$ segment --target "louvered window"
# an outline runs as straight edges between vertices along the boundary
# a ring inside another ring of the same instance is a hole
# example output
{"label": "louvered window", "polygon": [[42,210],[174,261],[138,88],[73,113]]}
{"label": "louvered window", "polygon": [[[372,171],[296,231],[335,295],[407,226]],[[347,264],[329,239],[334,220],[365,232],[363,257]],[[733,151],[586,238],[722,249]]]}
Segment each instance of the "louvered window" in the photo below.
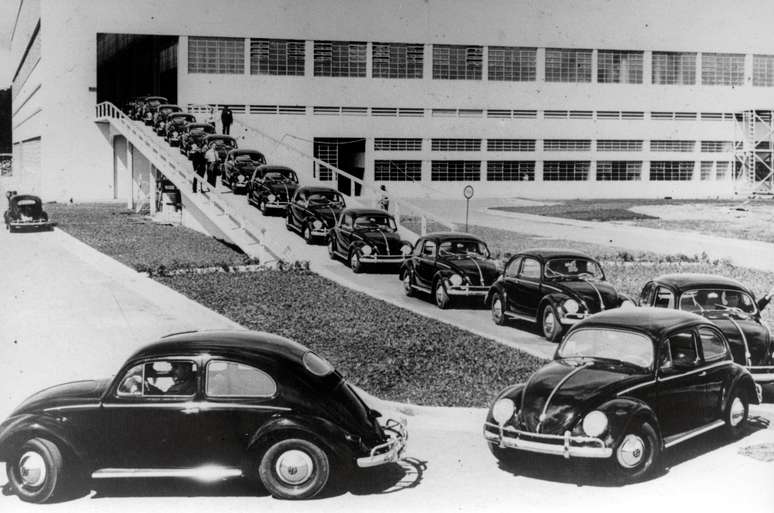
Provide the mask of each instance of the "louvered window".
{"label": "louvered window", "polygon": [[367,46],[365,42],[329,41],[314,41],[314,75],[330,77],[366,77],[366,50]]}
{"label": "louvered window", "polygon": [[288,76],[303,76],[305,64],[305,42],[300,40],[270,39],[250,39],[250,58],[251,74],[279,75]]}
{"label": "louvered window", "polygon": [[433,79],[440,79],[463,80],[481,80],[482,74],[483,47],[479,46],[453,45],[433,45]]}
{"label": "louvered window", "polygon": [[392,43],[372,43],[372,77],[377,78],[423,78],[423,66],[424,46],[420,44]]}

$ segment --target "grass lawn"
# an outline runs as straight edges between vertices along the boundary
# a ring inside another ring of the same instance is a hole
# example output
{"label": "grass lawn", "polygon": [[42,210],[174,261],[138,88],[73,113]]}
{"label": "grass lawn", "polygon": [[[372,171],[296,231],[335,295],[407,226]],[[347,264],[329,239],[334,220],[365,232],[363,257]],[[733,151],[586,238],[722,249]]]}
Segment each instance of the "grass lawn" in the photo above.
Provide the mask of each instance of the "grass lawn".
{"label": "grass lawn", "polygon": [[252,261],[248,256],[208,236],[185,227],[167,225],[154,222],[144,215],[140,215],[120,204],[46,204],[45,208],[54,222],[63,230],[98,250],[139,271],[154,273],[164,270],[244,264]]}
{"label": "grass lawn", "polygon": [[257,273],[189,275],[156,278],[162,283],[213,309],[250,329],[272,332],[297,340],[325,356],[354,384],[384,399],[428,405],[459,406],[486,406],[503,386],[526,379],[544,361],[460,329],[426,318],[341,286],[310,272],[296,271],[264,271]]}

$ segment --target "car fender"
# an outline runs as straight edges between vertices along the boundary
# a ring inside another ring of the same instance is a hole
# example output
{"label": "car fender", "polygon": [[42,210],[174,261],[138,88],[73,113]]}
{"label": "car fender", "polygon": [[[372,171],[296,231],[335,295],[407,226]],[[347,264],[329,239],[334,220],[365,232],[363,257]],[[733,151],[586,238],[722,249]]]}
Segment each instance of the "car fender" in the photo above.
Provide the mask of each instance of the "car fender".
{"label": "car fender", "polygon": [[313,439],[322,445],[332,457],[348,461],[354,457],[353,447],[347,440],[347,432],[333,423],[321,417],[292,414],[276,414],[256,431],[251,438],[248,446],[249,452],[261,454],[266,450],[272,441],[282,437],[287,437],[293,433]]}
{"label": "car fender", "polygon": [[759,404],[759,403],[754,381],[752,375],[745,369],[737,364],[733,364],[736,369],[735,375],[732,380],[731,384],[726,395],[723,400],[723,412],[727,411],[731,397],[734,391],[738,389],[744,390],[747,394],[749,404]]}
{"label": "car fender", "polygon": [[[659,443],[662,442],[660,427],[657,416],[653,409],[644,402],[637,399],[628,398],[617,398],[604,403],[596,409],[605,413],[608,419],[608,442],[612,448],[617,446],[625,434],[638,423],[647,422],[653,427],[659,438]],[[579,425],[583,422],[581,418]]]}
{"label": "car fender", "polygon": [[539,302],[537,310],[538,314],[549,304],[558,310],[562,308],[561,306],[564,301],[572,298],[568,294],[560,292],[545,295]]}
{"label": "car fender", "polygon": [[35,414],[23,414],[7,421],[0,428],[0,461],[7,461],[17,447],[26,440],[36,437],[40,437],[50,440],[66,451],[72,454],[81,462],[89,462],[89,452],[86,446],[71,433],[66,423],[66,418]]}
{"label": "car fender", "polygon": [[487,414],[487,422],[495,422],[492,416],[492,409],[495,403],[500,400],[507,397],[513,401],[517,410],[520,410],[522,405],[522,399],[523,391],[527,383],[518,383],[516,384],[510,385],[500,391],[490,405]]}
{"label": "car fender", "polygon": [[506,293],[501,281],[498,277],[498,280],[490,286],[485,299],[485,305],[491,305],[492,297],[495,292],[499,293],[505,302],[506,297]]}
{"label": "car fender", "polygon": [[411,272],[413,269],[413,262],[411,259],[407,259],[402,263],[399,271],[398,276],[401,281],[405,278],[406,274],[407,273]]}

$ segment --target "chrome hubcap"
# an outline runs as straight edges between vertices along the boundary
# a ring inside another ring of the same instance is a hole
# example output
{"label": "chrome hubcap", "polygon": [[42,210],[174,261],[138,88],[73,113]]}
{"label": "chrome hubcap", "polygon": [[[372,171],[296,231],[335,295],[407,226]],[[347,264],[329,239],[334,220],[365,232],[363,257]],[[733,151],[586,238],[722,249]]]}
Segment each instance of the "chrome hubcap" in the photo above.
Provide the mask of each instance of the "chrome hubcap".
{"label": "chrome hubcap", "polygon": [[642,438],[633,434],[627,434],[617,450],[617,459],[620,465],[625,468],[633,468],[641,463],[645,455],[645,444]]}
{"label": "chrome hubcap", "polygon": [[310,456],[306,453],[302,451],[293,449],[285,452],[280,455],[276,462],[275,469],[278,476],[282,481],[290,485],[298,485],[303,483],[309,479],[313,472],[314,464]]}
{"label": "chrome hubcap", "polygon": [[555,327],[555,318],[552,311],[549,309],[547,309],[544,315],[543,324],[543,328],[545,336],[549,336],[553,334]]}
{"label": "chrome hubcap", "polygon": [[731,426],[734,427],[738,426],[742,421],[744,417],[744,405],[739,397],[735,397],[731,405],[730,410],[729,421]]}
{"label": "chrome hubcap", "polygon": [[492,303],[492,316],[495,321],[499,322],[502,318],[502,305],[501,301],[498,296]]}
{"label": "chrome hubcap", "polygon": [[38,487],[44,483],[47,475],[46,465],[42,456],[38,452],[31,451],[23,454],[19,461],[18,467],[19,469],[19,475],[24,485],[30,487]]}

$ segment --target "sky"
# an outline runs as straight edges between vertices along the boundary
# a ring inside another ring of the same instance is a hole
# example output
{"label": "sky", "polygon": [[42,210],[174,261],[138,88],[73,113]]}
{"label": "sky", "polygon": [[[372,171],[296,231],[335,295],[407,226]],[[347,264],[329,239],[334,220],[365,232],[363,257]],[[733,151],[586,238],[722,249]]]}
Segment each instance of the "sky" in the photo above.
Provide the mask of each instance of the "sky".
{"label": "sky", "polygon": [[10,84],[13,72],[12,65],[10,58],[10,40],[11,32],[18,8],[19,0],[0,0],[0,89],[5,88]]}

